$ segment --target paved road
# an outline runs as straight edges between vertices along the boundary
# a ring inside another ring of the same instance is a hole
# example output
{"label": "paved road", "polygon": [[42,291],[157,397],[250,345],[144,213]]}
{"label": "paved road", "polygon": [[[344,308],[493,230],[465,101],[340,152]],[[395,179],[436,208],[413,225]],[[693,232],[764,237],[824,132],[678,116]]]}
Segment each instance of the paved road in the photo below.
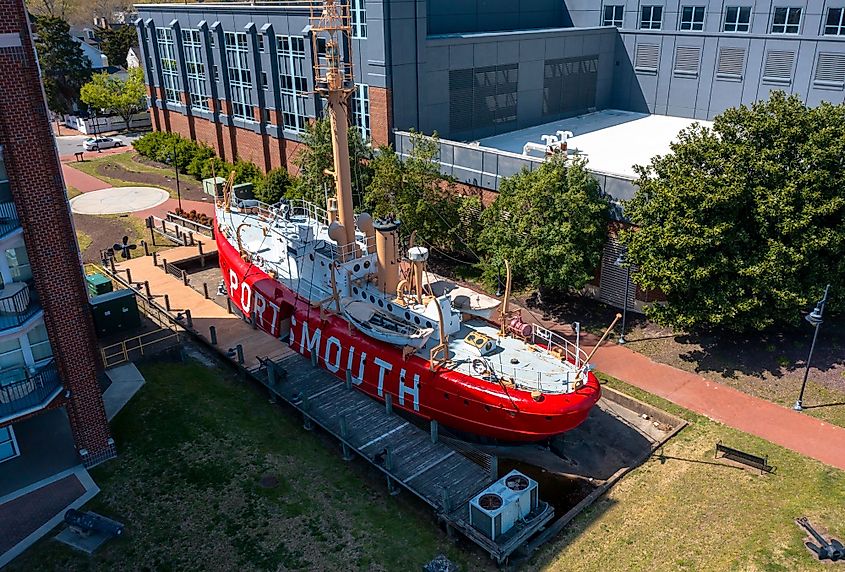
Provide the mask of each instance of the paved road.
{"label": "paved road", "polygon": [[[64,135],[62,136],[57,136],[56,139],[58,150],[60,156],[68,156],[83,150],[82,144],[84,140],[88,138],[88,135]],[[136,139],[145,133],[134,132],[129,134],[120,134],[115,136],[124,142],[128,147]]]}

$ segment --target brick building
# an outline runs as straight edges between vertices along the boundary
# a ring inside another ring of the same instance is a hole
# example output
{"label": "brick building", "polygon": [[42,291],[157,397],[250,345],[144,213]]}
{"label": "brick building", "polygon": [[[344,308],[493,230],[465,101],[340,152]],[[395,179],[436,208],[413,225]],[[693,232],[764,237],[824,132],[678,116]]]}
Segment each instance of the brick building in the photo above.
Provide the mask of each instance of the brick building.
{"label": "brick building", "polygon": [[24,487],[44,477],[44,472],[62,462],[92,466],[116,455],[110,434],[98,380],[99,358],[75,234],[56,148],[49,122],[27,13],[22,0],[0,0],[0,497],[17,487]]}

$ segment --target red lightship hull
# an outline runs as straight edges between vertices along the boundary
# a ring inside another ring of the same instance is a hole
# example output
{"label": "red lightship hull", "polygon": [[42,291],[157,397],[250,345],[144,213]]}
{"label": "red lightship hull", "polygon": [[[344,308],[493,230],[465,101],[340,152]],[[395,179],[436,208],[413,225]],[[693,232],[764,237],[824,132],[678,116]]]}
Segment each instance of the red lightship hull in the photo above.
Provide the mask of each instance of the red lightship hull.
{"label": "red lightship hull", "polygon": [[289,343],[294,350],[306,357],[316,351],[320,365],[341,379],[345,379],[347,370],[351,371],[356,388],[381,402],[390,393],[394,407],[428,420],[433,419],[446,426],[468,433],[509,441],[537,441],[569,431],[583,422],[601,395],[598,379],[590,372],[586,382],[577,390],[564,394],[546,394],[537,402],[529,392],[478,379],[443,366],[431,371],[429,361],[414,355],[405,360],[399,348],[373,339],[354,329],[340,316],[328,313],[322,320],[319,310],[284,284],[272,278],[257,266],[244,261],[222,232],[216,232],[221,271],[231,300],[246,316],[255,311],[257,327],[275,337],[283,337],[289,333]]}

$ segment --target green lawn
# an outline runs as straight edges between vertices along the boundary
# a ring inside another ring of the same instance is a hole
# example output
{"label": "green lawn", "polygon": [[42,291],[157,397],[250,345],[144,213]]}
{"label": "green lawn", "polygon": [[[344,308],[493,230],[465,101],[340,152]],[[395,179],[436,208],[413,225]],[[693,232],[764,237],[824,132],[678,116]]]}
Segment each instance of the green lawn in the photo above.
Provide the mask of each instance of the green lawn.
{"label": "green lawn", "polygon": [[[144,164],[133,160],[137,153],[133,150],[121,153],[96,156],[87,159],[83,162],[75,162],[71,166],[75,168],[110,184],[115,187],[132,186],[137,186],[142,183],[129,181],[102,173],[98,170],[101,165],[113,165],[118,166],[127,171],[137,173],[147,173],[172,178],[175,172],[171,169],[165,169]],[[176,197],[175,189],[164,186],[163,184],[156,185],[170,192],[172,198]]]}
{"label": "green lawn", "polygon": [[[383,479],[360,475],[369,471],[360,460],[348,465],[323,439],[304,431],[294,415],[269,404],[260,392],[227,374],[194,362],[152,364],[141,367],[148,383],[114,422],[113,431],[120,457],[91,471],[102,491],[87,507],[127,523],[127,538],[109,544],[91,559],[46,539],[12,564],[10,571],[51,570],[420,570],[423,563],[444,551],[461,562],[464,571],[488,565],[481,557],[458,552],[438,529],[431,513],[404,493],[396,498],[388,496]],[[276,475],[278,486],[263,489],[258,483],[264,475]]]}
{"label": "green lawn", "polygon": [[79,250],[79,252],[84,254],[85,251],[90,247],[93,242],[93,240],[90,235],[82,231],[77,230],[76,234]]}
{"label": "green lawn", "polygon": [[[711,571],[755,570],[772,572],[824,569],[803,546],[804,535],[792,521],[805,514],[815,523],[829,528],[836,538],[845,539],[845,473],[762,440],[718,424],[617,380],[606,378],[607,385],[687,419],[691,424],[663,448],[663,460],[656,456],[628,475],[580,517],[554,544],[545,548],[533,561],[533,567],[551,570],[606,571],[622,570]],[[714,463],[715,443],[721,439],[725,444],[767,456],[777,468],[775,474],[762,476],[755,472]]]}

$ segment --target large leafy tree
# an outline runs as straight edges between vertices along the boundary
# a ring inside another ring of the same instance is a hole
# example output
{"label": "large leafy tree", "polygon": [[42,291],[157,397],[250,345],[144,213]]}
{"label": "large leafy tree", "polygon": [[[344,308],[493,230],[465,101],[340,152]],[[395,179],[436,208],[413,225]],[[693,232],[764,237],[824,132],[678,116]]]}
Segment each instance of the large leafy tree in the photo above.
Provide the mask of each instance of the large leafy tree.
{"label": "large leafy tree", "polygon": [[129,49],[135,45],[137,41],[137,33],[135,27],[130,25],[126,25],[113,28],[102,28],[97,30],[97,35],[100,40],[100,48],[107,57],[110,65],[126,67],[127,63],[126,59],[128,54]]}
{"label": "large leafy tree", "polygon": [[[303,198],[324,208],[326,203],[326,193],[329,197],[334,196],[335,183],[333,178],[325,172],[333,170],[333,156],[330,121],[327,117],[308,124],[302,136],[303,145],[293,159],[299,170],[299,176],[295,182],[295,187],[292,191],[293,195]],[[372,158],[372,151],[362,138],[359,129],[350,126],[348,133],[348,140],[353,197],[358,204],[362,203],[364,190],[370,182],[372,172],[369,163]]]}
{"label": "large leafy tree", "polygon": [[430,137],[417,133],[412,133],[410,154],[403,161],[391,147],[381,147],[372,162],[373,178],[365,196],[365,202],[375,218],[394,215],[402,222],[402,233],[407,236],[415,230],[420,239],[438,248],[452,252],[471,250],[468,230],[476,219],[481,206],[477,198],[458,195],[451,181],[441,174],[438,158],[439,150],[439,141],[436,135]]}
{"label": "large leafy tree", "polygon": [[145,109],[145,88],[142,68],[134,68],[128,71],[128,76],[125,80],[105,73],[95,74],[90,82],[82,86],[80,94],[81,100],[90,106],[97,109],[105,109],[121,117],[128,126],[131,116]]}
{"label": "large leafy tree", "polygon": [[38,16],[35,25],[36,30],[35,45],[41,69],[48,106],[54,112],[69,112],[72,108],[72,104],[79,100],[80,89],[91,77],[90,63],[84,56],[80,45],[71,37],[68,24],[60,18],[51,16]]}
{"label": "large leafy tree", "polygon": [[[650,307],[650,315],[660,322],[680,328],[724,328],[737,331],[761,330],[770,326],[796,323],[802,310],[819,297],[827,282],[841,286],[845,280],[845,105],[805,106],[798,97],[775,92],[768,101],[731,109],[716,117],[712,130],[697,125],[683,132],[669,155],[653,159],[648,166],[639,168],[639,191],[625,209],[638,230],[625,233],[629,261],[638,268],[633,277],[642,286],[664,292],[668,303]],[[842,291],[834,289],[831,309],[841,307]]]}
{"label": "large leafy tree", "polygon": [[480,243],[484,245],[488,258],[484,268],[486,278],[491,281],[496,275],[502,258],[508,260],[516,281],[544,290],[565,291],[582,288],[591,278],[601,259],[602,249],[606,239],[609,214],[609,205],[597,182],[587,170],[585,162],[580,160],[569,163],[561,158],[552,158],[534,171],[525,170],[501,181],[498,199],[482,214],[483,226]]}

